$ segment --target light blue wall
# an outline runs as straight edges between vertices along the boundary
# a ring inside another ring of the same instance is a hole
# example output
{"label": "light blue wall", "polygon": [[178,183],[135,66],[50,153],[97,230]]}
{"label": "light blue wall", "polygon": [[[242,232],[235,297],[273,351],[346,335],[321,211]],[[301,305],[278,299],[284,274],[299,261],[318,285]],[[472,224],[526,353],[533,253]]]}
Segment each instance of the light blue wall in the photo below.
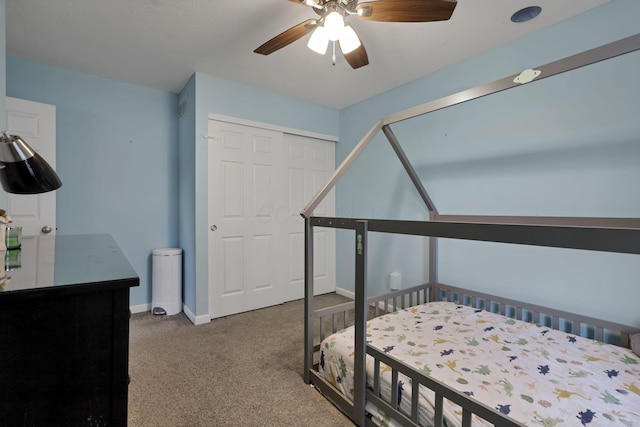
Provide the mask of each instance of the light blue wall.
{"label": "light blue wall", "polygon": [[[640,182],[640,126],[637,115],[640,100],[640,83],[635,76],[640,68],[640,52],[632,54],[426,116],[420,119],[392,126],[441,213],[513,215],[640,216],[640,194],[635,183]],[[640,314],[631,295],[638,296],[639,263],[638,257],[442,240],[439,265],[441,281],[640,326]],[[382,116],[514,74],[639,32],[640,1],[615,0],[586,13],[427,76],[341,111],[341,128],[337,159],[343,159],[374,122]],[[378,136],[337,188],[338,214],[412,219],[425,216],[421,203],[384,138]],[[375,236],[369,274],[374,293],[386,288],[388,272],[398,270],[415,281],[426,280],[426,247],[415,239],[403,240]],[[352,242],[350,233],[339,233],[337,271],[339,285],[353,290]]]}
{"label": "light blue wall", "polygon": [[7,57],[7,95],[19,98],[56,105],[57,119],[57,171],[64,185],[57,192],[57,225],[59,234],[110,233],[124,252],[140,277],[140,287],[131,289],[131,305],[145,304],[151,302],[151,252],[154,248],[175,247],[178,242],[178,164],[177,95],[170,93],[31,62],[16,58]]}
{"label": "light blue wall", "polygon": [[337,135],[339,131],[339,114],[337,110],[279,95],[207,75],[195,73],[195,83],[191,82],[184,91],[195,94],[195,134],[193,139],[181,145],[181,154],[194,155],[195,159],[192,171],[181,171],[181,177],[185,179],[189,198],[192,194],[195,202],[184,207],[186,216],[194,221],[181,237],[181,244],[184,248],[187,263],[196,267],[193,275],[189,276],[185,275],[185,298],[187,306],[196,316],[205,316],[209,314],[208,305],[208,267],[212,267],[208,261],[208,240],[209,226],[207,216],[208,207],[207,160],[207,141],[204,137],[208,132],[208,117],[210,113],[327,135]]}
{"label": "light blue wall", "polygon": [[179,190],[178,197],[179,221],[178,225],[179,233],[179,245],[183,250],[183,288],[184,292],[183,299],[185,303],[194,314],[196,301],[195,284],[195,206],[196,202],[195,193],[195,168],[196,158],[195,151],[196,131],[195,122],[196,117],[195,102],[196,98],[195,85],[195,75],[193,75],[183,89],[179,97],[179,102],[186,107],[178,122],[179,148],[178,158],[179,164]]}

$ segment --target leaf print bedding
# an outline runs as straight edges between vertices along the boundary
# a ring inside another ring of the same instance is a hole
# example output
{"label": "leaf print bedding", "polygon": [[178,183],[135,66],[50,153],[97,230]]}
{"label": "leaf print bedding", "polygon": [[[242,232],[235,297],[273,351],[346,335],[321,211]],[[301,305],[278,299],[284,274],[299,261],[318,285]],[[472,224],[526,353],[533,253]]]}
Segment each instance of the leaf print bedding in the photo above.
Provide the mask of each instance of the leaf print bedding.
{"label": "leaf print bedding", "polygon": [[[477,309],[448,302],[431,302],[372,319],[367,323],[367,340],[369,344],[459,391],[464,393],[524,424],[531,426],[640,426],[640,359],[630,350]],[[349,398],[353,399],[353,328],[348,328],[326,338],[321,345],[320,374]],[[421,386],[419,423],[424,426],[432,425],[433,417],[433,392]],[[411,380],[401,375],[398,385],[400,408],[406,414],[410,413]],[[461,409],[456,405],[445,402],[445,420],[448,426],[461,426]],[[381,394],[388,400],[390,395],[391,369],[381,364]],[[392,424],[368,403],[367,409],[383,426]],[[366,368],[369,386],[372,386],[374,360],[368,355]],[[474,417],[474,425],[485,425],[485,421]]]}

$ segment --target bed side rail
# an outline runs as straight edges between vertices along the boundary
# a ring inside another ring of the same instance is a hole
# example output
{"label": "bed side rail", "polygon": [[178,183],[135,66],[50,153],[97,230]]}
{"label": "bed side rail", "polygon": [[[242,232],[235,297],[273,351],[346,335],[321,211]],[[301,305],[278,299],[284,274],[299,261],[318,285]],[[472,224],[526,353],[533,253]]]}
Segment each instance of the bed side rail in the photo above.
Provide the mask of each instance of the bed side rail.
{"label": "bed side rail", "polygon": [[[462,427],[472,427],[472,415],[476,415],[497,426],[506,427],[524,427],[524,425],[503,415],[498,411],[462,393],[452,389],[418,371],[410,366],[406,365],[385,353],[367,345],[367,353],[375,359],[374,367],[373,390],[367,390],[367,400],[373,403],[387,415],[404,426],[418,426],[419,408],[419,386],[421,385],[435,392],[435,418],[433,422],[434,427],[444,427],[444,399],[448,400],[459,405],[462,410]],[[406,416],[400,412],[399,404],[390,404],[390,402],[398,402],[398,390],[399,372],[411,379],[411,416]],[[391,387],[392,393],[389,401],[381,397],[380,388],[380,369],[382,362],[391,369]]]}
{"label": "bed side rail", "polygon": [[[314,386],[330,400],[346,415],[353,420],[354,416],[354,403],[339,392],[318,373],[320,343],[326,336],[353,325],[354,321],[355,301],[351,301],[329,307],[311,311],[311,320],[314,324],[311,330],[312,335],[310,350],[306,347],[310,353],[309,357],[310,363],[305,362],[305,369],[306,381]],[[414,287],[369,297],[366,302],[369,308],[367,315],[369,319],[404,308],[425,303],[430,300],[431,284],[427,283]]]}
{"label": "bed side rail", "polygon": [[[369,306],[368,319],[374,318],[390,312],[425,303],[429,301],[431,285],[427,283],[410,288],[369,297],[367,301]],[[353,325],[353,312],[355,308],[355,301],[351,301],[345,303],[313,311],[313,318],[319,322],[319,335],[320,341],[324,340],[326,336]],[[327,327],[329,331],[327,334]]]}
{"label": "bed side rail", "polygon": [[630,347],[630,336],[640,331],[639,328],[559,310],[553,309],[493,295],[448,285],[438,282],[433,288],[431,295],[434,301],[447,301],[482,309],[531,323],[542,324],[549,327],[569,333],[628,348]]}

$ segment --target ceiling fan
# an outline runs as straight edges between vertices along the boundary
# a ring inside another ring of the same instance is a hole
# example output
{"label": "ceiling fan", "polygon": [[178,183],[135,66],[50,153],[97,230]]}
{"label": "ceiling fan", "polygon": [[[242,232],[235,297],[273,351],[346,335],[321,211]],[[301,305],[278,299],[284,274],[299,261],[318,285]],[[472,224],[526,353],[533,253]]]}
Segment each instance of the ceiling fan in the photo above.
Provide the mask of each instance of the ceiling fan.
{"label": "ceiling fan", "polygon": [[316,19],[308,19],[277,35],[254,50],[255,53],[268,55],[288,45],[313,31],[312,35],[308,43],[308,47],[318,53],[324,55],[331,41],[333,52],[332,61],[335,66],[336,40],[343,55],[352,68],[356,69],[369,64],[367,53],[357,34],[349,22],[345,22],[345,17],[354,16],[359,19],[372,21],[393,22],[425,22],[449,20],[457,4],[457,0],[379,0],[359,2],[358,0],[288,0],[299,4],[311,7],[320,17]]}

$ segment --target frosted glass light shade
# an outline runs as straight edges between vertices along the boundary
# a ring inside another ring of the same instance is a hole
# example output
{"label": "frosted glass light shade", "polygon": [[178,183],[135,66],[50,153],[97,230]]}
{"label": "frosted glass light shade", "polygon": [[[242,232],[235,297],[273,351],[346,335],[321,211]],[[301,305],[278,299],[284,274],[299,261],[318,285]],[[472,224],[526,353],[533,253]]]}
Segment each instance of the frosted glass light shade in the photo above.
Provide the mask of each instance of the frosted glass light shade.
{"label": "frosted glass light shade", "polygon": [[345,54],[350,53],[361,45],[359,38],[354,30],[350,25],[351,24],[346,24],[339,39],[340,47],[344,55]]}
{"label": "frosted glass light shade", "polygon": [[324,23],[324,27],[327,31],[327,36],[330,41],[335,41],[339,39],[341,35],[344,28],[344,18],[339,12],[333,11],[328,14],[325,18]]}
{"label": "frosted glass light shade", "polygon": [[307,45],[310,49],[322,55],[325,55],[327,49],[329,40],[327,36],[327,32],[325,28],[319,25],[314,31],[311,36]]}

